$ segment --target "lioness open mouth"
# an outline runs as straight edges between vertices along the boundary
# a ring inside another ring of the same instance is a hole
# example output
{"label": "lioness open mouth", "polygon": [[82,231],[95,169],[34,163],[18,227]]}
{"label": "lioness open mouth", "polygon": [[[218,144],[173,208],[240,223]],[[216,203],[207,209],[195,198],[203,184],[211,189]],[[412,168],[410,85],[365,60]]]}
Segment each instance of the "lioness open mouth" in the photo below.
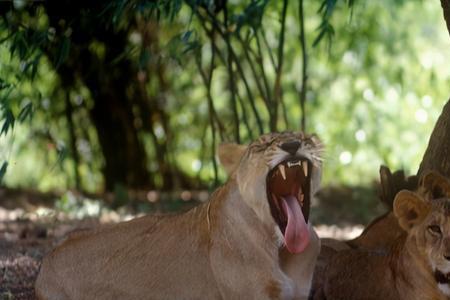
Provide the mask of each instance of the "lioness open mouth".
{"label": "lioness open mouth", "polygon": [[438,270],[435,270],[434,274],[435,280],[436,280],[438,284],[450,284],[450,273],[447,273],[445,274]]}
{"label": "lioness open mouth", "polygon": [[303,251],[309,243],[309,231],[307,225],[309,214],[312,165],[308,159],[291,158],[280,163],[271,170],[267,177],[267,194],[272,216],[278,225],[284,237],[287,249],[292,253],[298,253]]}

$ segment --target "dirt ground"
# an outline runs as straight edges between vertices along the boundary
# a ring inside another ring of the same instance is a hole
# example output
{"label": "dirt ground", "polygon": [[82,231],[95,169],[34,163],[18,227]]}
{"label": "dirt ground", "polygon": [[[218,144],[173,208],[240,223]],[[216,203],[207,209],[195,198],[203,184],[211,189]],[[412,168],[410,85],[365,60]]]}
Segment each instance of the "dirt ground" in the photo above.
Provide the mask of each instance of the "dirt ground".
{"label": "dirt ground", "polygon": [[[43,216],[42,212],[28,213],[20,209],[7,209],[0,207],[0,300],[17,299],[35,299],[33,286],[39,270],[41,260],[48,252],[65,238],[67,234],[75,230],[92,228],[101,224],[115,222],[130,219],[130,215],[123,216],[113,213],[103,214],[101,218],[85,218],[80,220],[67,217],[63,214],[47,213]],[[347,239],[358,235],[362,231],[362,226],[350,226],[343,228],[335,226],[320,225],[315,227],[321,237],[333,237],[341,239]]]}
{"label": "dirt ground", "polygon": [[52,220],[45,218],[41,221],[37,220],[38,216],[27,216],[23,211],[17,210],[7,210],[0,207],[0,299],[35,299],[33,285],[39,270],[40,263],[44,255],[56,245],[70,232],[79,228],[91,228],[99,224],[99,220],[95,219],[73,220]]}

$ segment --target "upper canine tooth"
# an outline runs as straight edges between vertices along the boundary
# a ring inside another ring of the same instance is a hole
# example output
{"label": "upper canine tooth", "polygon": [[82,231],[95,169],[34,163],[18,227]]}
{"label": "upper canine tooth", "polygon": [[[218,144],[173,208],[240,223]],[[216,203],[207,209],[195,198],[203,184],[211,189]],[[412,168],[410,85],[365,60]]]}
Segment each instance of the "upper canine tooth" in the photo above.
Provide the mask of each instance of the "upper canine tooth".
{"label": "upper canine tooth", "polygon": [[304,162],[303,160],[302,165],[304,171],[304,175],[307,176],[308,176],[308,164],[305,160]]}
{"label": "upper canine tooth", "polygon": [[284,180],[286,180],[285,166],[283,165],[279,165],[279,167],[278,167],[281,174]]}

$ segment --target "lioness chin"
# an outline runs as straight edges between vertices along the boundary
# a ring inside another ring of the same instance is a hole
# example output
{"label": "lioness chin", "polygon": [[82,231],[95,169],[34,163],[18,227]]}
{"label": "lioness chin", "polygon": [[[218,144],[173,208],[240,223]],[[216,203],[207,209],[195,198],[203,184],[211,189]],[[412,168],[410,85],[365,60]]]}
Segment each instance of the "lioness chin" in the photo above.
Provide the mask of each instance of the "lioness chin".
{"label": "lioness chin", "polygon": [[247,147],[229,144],[222,147],[219,152],[220,159],[230,174],[228,182],[213,193],[210,201],[183,214],[163,217],[148,216],[106,227],[69,239],[44,258],[36,284],[36,293],[39,299],[307,299],[315,262],[320,247],[318,237],[308,223],[310,201],[320,182],[322,146],[317,138],[299,133],[278,133],[264,135]]}
{"label": "lioness chin", "polygon": [[389,241],[391,249],[374,251],[361,249],[353,250],[344,250],[334,255],[326,268],[324,284],[313,299],[341,300],[373,299],[394,300],[421,300],[425,299],[436,300],[450,299],[450,183],[441,176],[432,172],[424,176],[418,190],[414,192],[404,190],[398,193],[394,201],[394,214],[399,224],[406,233],[393,241]]}

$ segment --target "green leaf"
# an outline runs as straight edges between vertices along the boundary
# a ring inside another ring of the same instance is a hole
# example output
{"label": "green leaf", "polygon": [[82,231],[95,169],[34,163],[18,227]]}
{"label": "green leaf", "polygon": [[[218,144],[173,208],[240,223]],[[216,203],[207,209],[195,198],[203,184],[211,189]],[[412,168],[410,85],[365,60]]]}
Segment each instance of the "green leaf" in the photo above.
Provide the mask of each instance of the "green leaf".
{"label": "green leaf", "polygon": [[20,60],[26,59],[26,57],[28,53],[29,48],[25,34],[23,31],[18,31],[14,36],[11,44],[10,51],[11,56],[12,58],[17,51],[19,56]]}
{"label": "green leaf", "polygon": [[327,0],[327,3],[326,16],[329,17],[331,16],[333,12],[336,5],[337,0]]}
{"label": "green leaf", "polygon": [[195,31],[191,30],[187,31],[180,36],[181,41],[184,45],[183,49],[182,50],[182,54],[184,54],[201,46],[200,42],[199,42]]}
{"label": "green leaf", "polygon": [[15,86],[14,85],[10,85],[12,86],[7,87],[4,92],[2,97],[0,97],[0,105],[3,106],[3,110],[6,110],[7,107],[9,107],[9,105],[11,98],[9,97],[12,92],[13,92]]}
{"label": "green leaf", "polygon": [[192,30],[189,30],[185,32],[181,35],[181,41],[185,43],[187,43],[189,40],[193,32]]}
{"label": "green leaf", "polygon": [[12,31],[10,34],[9,34],[5,37],[1,39],[0,40],[0,44],[2,44],[11,38],[14,34]]}
{"label": "green leaf", "polygon": [[6,161],[4,161],[0,169],[0,184],[1,184],[6,173],[8,165],[8,162]]}
{"label": "green leaf", "polygon": [[197,31],[191,30],[175,36],[167,43],[167,48],[171,58],[178,62],[176,63],[182,64],[181,58],[181,54],[185,54],[202,46],[198,38]]}
{"label": "green leaf", "polygon": [[24,73],[29,74],[27,73],[31,70],[30,76],[31,80],[34,80],[35,77],[37,72],[40,60],[41,56],[42,58],[42,53],[38,53],[32,60],[27,62],[24,67],[23,72]]}
{"label": "green leaf", "polygon": [[41,56],[42,56],[42,53],[39,53],[31,63],[31,79],[33,80],[35,78],[37,71]]}
{"label": "green leaf", "polygon": [[13,85],[9,83],[4,80],[5,79],[0,78],[0,90],[8,88],[12,86]]}
{"label": "green leaf", "polygon": [[151,56],[150,52],[146,49],[144,47],[141,52],[139,58],[139,62],[138,62],[140,70],[141,69],[146,69],[150,60]]}
{"label": "green leaf", "polygon": [[182,54],[185,54],[191,51],[196,49],[201,48],[201,43],[197,40],[195,40],[195,41],[187,43],[185,48],[183,48]]}
{"label": "green leaf", "polygon": [[57,160],[55,164],[55,165],[59,165],[62,166],[62,163],[67,156],[67,150],[64,144],[60,143],[58,143],[57,148]]}
{"label": "green leaf", "polygon": [[62,41],[58,50],[58,54],[56,56],[55,68],[57,69],[62,65],[60,64],[64,63],[68,56],[69,55],[71,43],[69,38],[65,36],[64,36]]}
{"label": "green leaf", "polygon": [[116,3],[117,7],[116,7],[114,12],[113,13],[112,22],[115,24],[117,24],[119,21],[125,10],[126,4],[127,4],[127,0],[123,0]]}
{"label": "green leaf", "polygon": [[237,26],[236,32],[239,32],[242,27],[247,25],[254,29],[258,29],[261,25],[263,14],[264,16],[265,9],[268,3],[268,0],[256,0],[258,1],[253,1],[245,8],[243,13],[239,15],[232,17]]}
{"label": "green leaf", "polygon": [[18,116],[19,121],[22,122],[24,122],[28,117],[31,121],[32,113],[32,109],[33,107],[31,102],[29,103],[27,103],[21,110]]}
{"label": "green leaf", "polygon": [[321,5],[319,9],[319,13],[321,13],[323,17],[323,19],[329,19],[333,12],[336,5],[337,0],[324,0]]}
{"label": "green leaf", "polygon": [[173,21],[175,17],[181,9],[182,5],[182,1],[180,0],[174,0],[170,1],[167,1],[172,4],[170,8],[168,13],[169,17],[170,20]]}
{"label": "green leaf", "polygon": [[6,135],[11,127],[12,130],[14,128],[15,118],[11,110],[12,109],[6,108],[5,111],[4,116],[5,120],[1,130],[0,133],[0,137],[3,133]]}
{"label": "green leaf", "polygon": [[334,29],[332,25],[326,20],[323,20],[323,21],[319,27],[318,30],[319,30],[319,34],[318,35],[315,39],[312,46],[315,47],[317,46],[322,39],[326,36],[330,43],[334,33]]}

